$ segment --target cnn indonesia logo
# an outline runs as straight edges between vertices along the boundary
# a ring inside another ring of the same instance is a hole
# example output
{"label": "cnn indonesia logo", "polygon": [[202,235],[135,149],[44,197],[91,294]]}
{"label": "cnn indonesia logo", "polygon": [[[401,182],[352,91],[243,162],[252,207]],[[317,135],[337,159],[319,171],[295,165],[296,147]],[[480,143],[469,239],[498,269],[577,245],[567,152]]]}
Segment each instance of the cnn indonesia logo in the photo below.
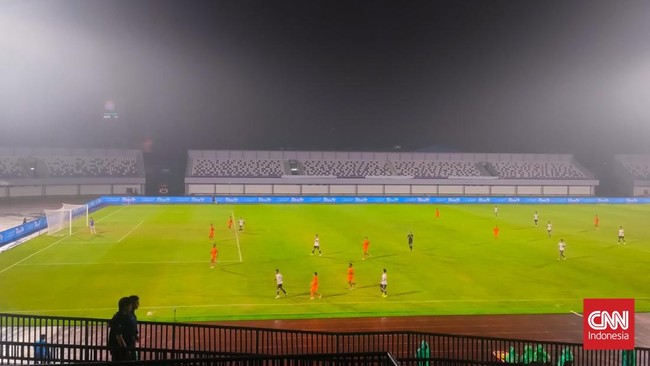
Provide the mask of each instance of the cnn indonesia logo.
{"label": "cnn indonesia logo", "polygon": [[634,299],[584,299],[583,336],[584,348],[588,350],[627,350],[634,349],[635,345],[634,332]]}

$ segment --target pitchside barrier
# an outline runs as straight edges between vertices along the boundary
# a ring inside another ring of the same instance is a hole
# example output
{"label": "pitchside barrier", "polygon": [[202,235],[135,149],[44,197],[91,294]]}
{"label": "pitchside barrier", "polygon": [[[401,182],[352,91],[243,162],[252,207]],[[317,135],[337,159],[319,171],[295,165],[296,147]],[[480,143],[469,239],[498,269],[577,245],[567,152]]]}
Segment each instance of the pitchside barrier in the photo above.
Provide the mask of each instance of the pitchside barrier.
{"label": "pitchside barrier", "polygon": [[[281,359],[302,357],[358,356],[370,354],[389,353],[401,365],[432,365],[493,365],[497,362],[562,365],[571,360],[573,365],[598,366],[619,366],[650,365],[650,348],[637,348],[633,351],[588,351],[576,343],[543,342],[403,331],[338,333],[294,330],[284,330],[196,324],[138,322],[140,341],[135,349],[140,360],[197,359],[250,356],[254,359],[267,357]],[[30,364],[40,361],[44,363],[105,362],[111,360],[106,346],[108,334],[108,320],[100,319],[0,314],[0,364]],[[45,335],[45,343],[36,343],[40,336]],[[376,364],[386,364],[381,359]],[[39,361],[36,356],[44,356]]]}
{"label": "pitchside barrier", "polygon": [[[86,203],[90,212],[107,205],[154,204],[428,204],[432,205],[453,204],[492,204],[496,205],[505,204],[650,204],[650,198],[607,198],[585,197],[466,197],[418,196],[297,196],[233,196],[229,197],[195,196],[162,197],[158,196],[103,196]],[[0,252],[4,246],[39,232],[47,228],[47,222],[44,216],[37,219],[7,230],[0,232]]]}

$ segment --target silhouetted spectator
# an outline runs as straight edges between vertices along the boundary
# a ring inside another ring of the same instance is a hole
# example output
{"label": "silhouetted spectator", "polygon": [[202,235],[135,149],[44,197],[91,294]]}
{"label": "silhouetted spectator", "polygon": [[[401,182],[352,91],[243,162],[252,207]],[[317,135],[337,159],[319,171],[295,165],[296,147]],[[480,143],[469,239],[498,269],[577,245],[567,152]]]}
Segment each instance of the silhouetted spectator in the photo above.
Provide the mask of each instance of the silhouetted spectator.
{"label": "silhouetted spectator", "polygon": [[46,334],[41,334],[39,340],[36,341],[34,345],[34,349],[35,363],[40,364],[47,363],[50,358],[49,350],[47,345],[46,338]]}
{"label": "silhouetted spectator", "polygon": [[113,361],[127,361],[134,360],[133,350],[135,345],[135,335],[133,329],[131,317],[132,311],[132,303],[129,297],[124,297],[119,300],[118,305],[119,309],[114,315],[109,324],[110,330],[108,340],[108,347]]}
{"label": "silhouetted spectator", "polygon": [[[139,335],[137,317],[135,313],[135,312],[139,307],[140,303],[139,302],[139,297],[136,295],[132,295],[128,297],[130,298],[132,308],[131,311],[130,318],[132,327],[132,331],[134,335],[134,340],[135,342],[139,342]],[[138,360],[137,354],[134,354],[134,359]]]}

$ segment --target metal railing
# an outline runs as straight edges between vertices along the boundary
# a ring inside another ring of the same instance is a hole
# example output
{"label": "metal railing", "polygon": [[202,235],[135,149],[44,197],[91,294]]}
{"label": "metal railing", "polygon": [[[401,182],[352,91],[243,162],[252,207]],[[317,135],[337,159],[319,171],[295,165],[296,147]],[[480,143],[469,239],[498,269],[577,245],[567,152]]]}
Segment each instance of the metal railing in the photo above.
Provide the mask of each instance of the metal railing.
{"label": "metal railing", "polygon": [[[248,356],[199,358],[166,360],[128,361],[120,362],[120,365],[125,366],[146,365],[155,366],[161,365],[166,366],[172,366],[176,365],[183,366],[310,366],[314,365],[335,366],[398,366],[397,362],[389,353],[364,353],[362,354],[347,354],[343,355],[333,354],[301,355],[275,356],[253,355]],[[104,362],[87,363],[75,363],[74,366],[91,366],[114,365],[114,363]]]}
{"label": "metal railing", "polygon": [[[489,364],[511,358],[513,352],[520,356],[515,359],[528,362],[544,360],[556,366],[562,354],[571,353],[574,365],[597,366],[621,366],[625,358],[635,357],[637,365],[650,365],[650,348],[638,348],[631,354],[624,354],[620,351],[585,351],[581,344],[516,340],[405,331],[337,333],[191,324],[139,322],[140,341],[136,349],[140,360],[159,360],[228,357],[243,355],[273,356],[380,353],[389,353],[402,364],[422,366],[422,353],[418,352],[423,342],[428,346],[428,358],[432,365],[454,364],[473,365]],[[106,347],[108,334],[108,319],[98,319],[0,314],[0,364],[31,364],[36,360],[35,343],[41,334],[45,334],[48,360],[59,363],[109,361],[110,357]]]}

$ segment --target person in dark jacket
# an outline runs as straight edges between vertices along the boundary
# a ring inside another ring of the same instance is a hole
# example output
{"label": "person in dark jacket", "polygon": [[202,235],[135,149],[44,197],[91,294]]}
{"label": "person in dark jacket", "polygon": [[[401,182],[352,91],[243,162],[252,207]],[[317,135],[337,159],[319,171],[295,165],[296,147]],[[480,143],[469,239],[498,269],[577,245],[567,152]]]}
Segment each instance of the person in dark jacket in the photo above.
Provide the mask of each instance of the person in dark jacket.
{"label": "person in dark jacket", "polygon": [[108,340],[108,347],[113,361],[127,361],[134,360],[135,339],[136,335],[134,331],[133,322],[131,317],[133,312],[133,301],[128,297],[124,297],[119,300],[118,305],[119,310],[114,315],[109,324],[110,330]]}

